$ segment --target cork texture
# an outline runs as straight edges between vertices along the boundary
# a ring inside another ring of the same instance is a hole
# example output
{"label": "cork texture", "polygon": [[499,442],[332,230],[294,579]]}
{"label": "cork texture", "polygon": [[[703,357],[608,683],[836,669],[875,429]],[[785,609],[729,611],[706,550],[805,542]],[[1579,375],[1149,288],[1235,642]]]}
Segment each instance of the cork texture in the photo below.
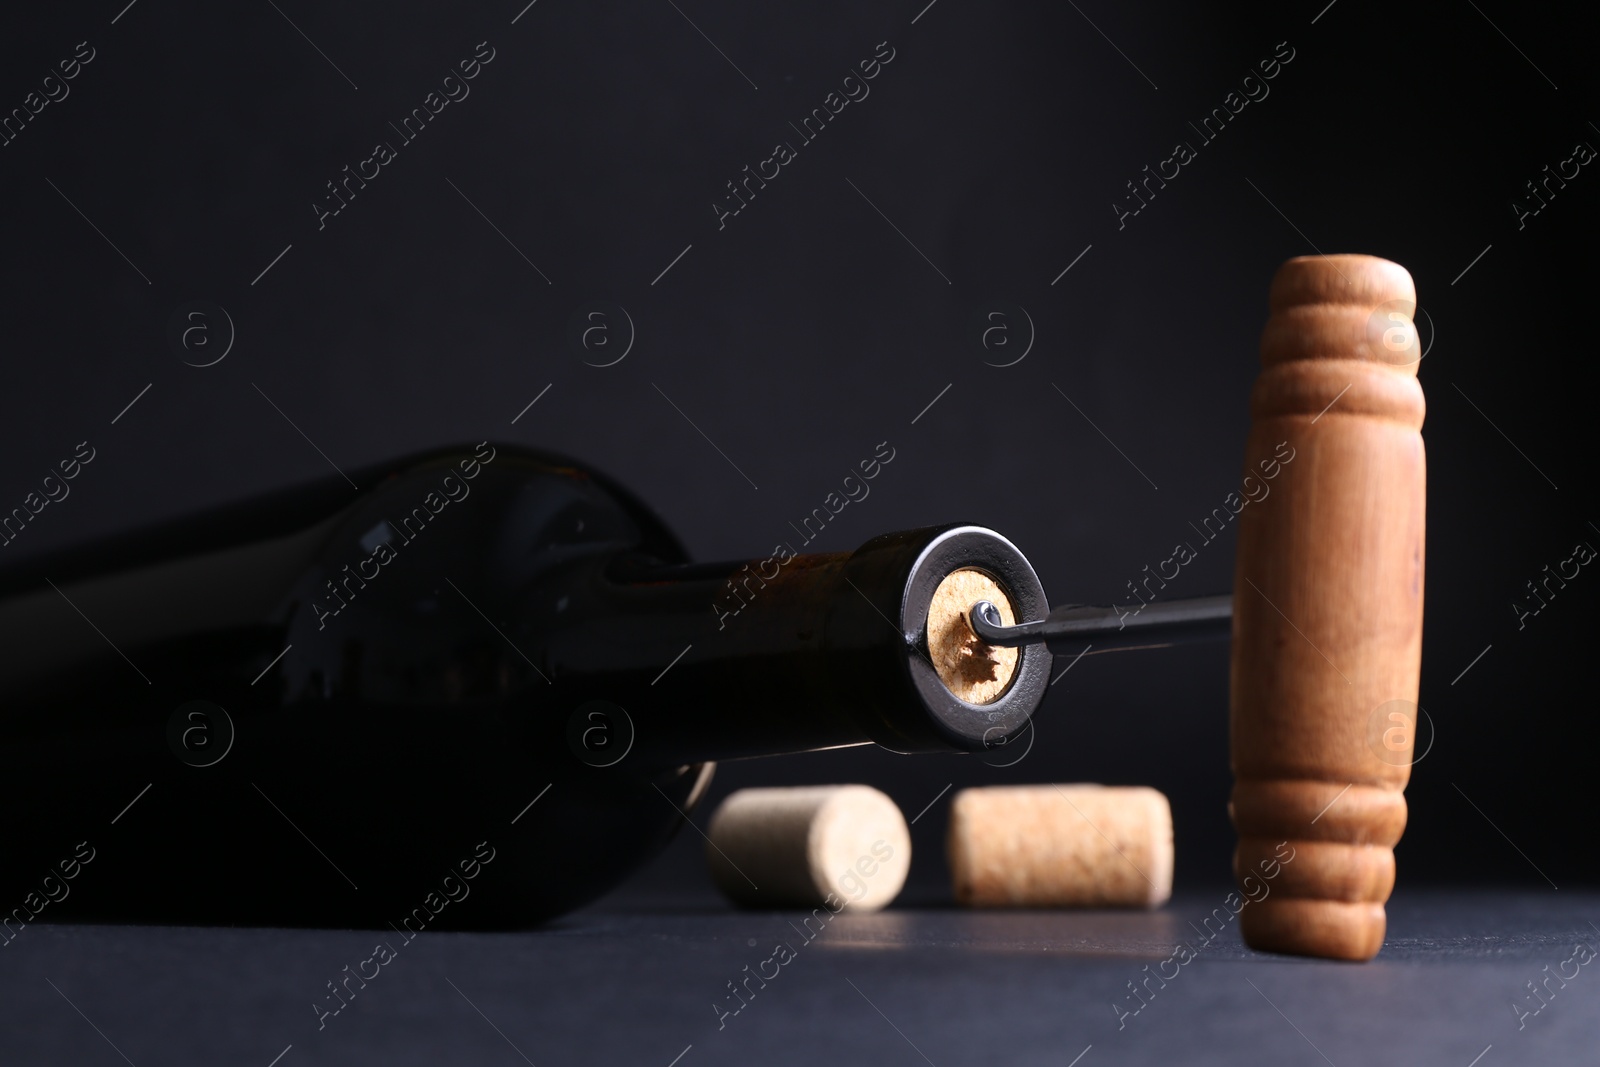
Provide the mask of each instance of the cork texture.
{"label": "cork texture", "polygon": [[990,576],[976,569],[964,568],[952,572],[943,579],[935,591],[929,608],[927,634],[930,659],[940,678],[951,692],[967,702],[980,705],[993,702],[1003,694],[1014,676],[1019,656],[1018,649],[991,646],[979,639],[970,626],[969,616],[972,606],[982,600],[997,605],[1003,625],[1016,625],[1016,620],[1011,601],[999,584]]}
{"label": "cork texture", "polygon": [[1173,870],[1173,828],[1168,798],[1153,788],[1050,784],[966,789],[951,801],[947,847],[955,897],[963,905],[984,907],[1156,907],[1170,899]]}
{"label": "cork texture", "polygon": [[909,830],[899,807],[884,793],[863,785],[739,789],[724,800],[710,821],[705,854],[712,878],[723,893],[741,905],[759,908],[828,906],[832,910],[874,911],[885,906],[899,894],[909,869],[911,851]]}

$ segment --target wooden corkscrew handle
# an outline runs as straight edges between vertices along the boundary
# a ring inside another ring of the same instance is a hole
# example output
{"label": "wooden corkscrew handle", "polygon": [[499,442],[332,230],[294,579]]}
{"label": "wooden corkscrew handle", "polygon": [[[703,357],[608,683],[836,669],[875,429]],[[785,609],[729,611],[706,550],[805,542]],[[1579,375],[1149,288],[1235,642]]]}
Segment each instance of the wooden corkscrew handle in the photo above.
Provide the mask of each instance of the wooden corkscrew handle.
{"label": "wooden corkscrew handle", "polygon": [[1235,878],[1252,902],[1240,915],[1245,942],[1260,950],[1355,960],[1370,959],[1382,946],[1395,870],[1393,848],[1404,830],[1420,671],[1424,554],[1425,460],[1420,431],[1426,405],[1416,376],[1421,355],[1414,328],[1415,290],[1409,272],[1389,261],[1357,254],[1295,258],[1282,265],[1272,284],[1246,455],[1246,489],[1278,464],[1267,495],[1241,511],[1233,604],[1230,722],[1234,786],[1230,808],[1239,839],[1234,859]]}

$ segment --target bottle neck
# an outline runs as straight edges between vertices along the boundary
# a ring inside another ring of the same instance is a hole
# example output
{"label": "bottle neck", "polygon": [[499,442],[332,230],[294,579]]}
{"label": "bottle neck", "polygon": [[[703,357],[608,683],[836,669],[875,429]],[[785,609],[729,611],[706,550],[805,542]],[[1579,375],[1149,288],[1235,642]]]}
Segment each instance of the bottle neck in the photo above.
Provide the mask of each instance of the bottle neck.
{"label": "bottle neck", "polygon": [[589,736],[614,755],[629,741],[629,762],[637,765],[690,763],[875,743],[898,752],[973,751],[1001,744],[1023,728],[1041,700],[1049,672],[1049,653],[1042,648],[1024,650],[1009,688],[990,704],[970,705],[950,691],[931,662],[926,633],[932,591],[951,570],[979,567],[1002,582],[1027,618],[1044,612],[1044,594],[1026,560],[1002,537],[975,527],[940,527],[878,537],[851,554],[780,554],[756,561],[646,569],[619,559],[597,576],[603,591],[594,612],[555,631],[549,648],[553,688],[564,713],[579,720],[578,738],[601,701],[617,731]]}

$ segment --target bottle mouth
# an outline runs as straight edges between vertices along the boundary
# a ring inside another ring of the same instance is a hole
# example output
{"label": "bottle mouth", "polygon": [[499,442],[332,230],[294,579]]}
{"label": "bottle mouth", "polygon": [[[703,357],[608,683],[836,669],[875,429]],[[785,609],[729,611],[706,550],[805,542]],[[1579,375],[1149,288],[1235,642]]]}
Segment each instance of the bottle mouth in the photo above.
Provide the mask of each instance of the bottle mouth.
{"label": "bottle mouth", "polygon": [[1010,648],[990,645],[972,631],[969,615],[975,603],[985,600],[995,605],[1005,622],[1042,617],[1049,609],[1042,586],[1028,559],[1008,540],[992,530],[973,525],[948,528],[927,542],[910,569],[901,606],[901,617],[907,639],[906,667],[940,734],[959,749],[980,752],[999,748],[1026,730],[1049,682],[1051,655],[1042,643]]}

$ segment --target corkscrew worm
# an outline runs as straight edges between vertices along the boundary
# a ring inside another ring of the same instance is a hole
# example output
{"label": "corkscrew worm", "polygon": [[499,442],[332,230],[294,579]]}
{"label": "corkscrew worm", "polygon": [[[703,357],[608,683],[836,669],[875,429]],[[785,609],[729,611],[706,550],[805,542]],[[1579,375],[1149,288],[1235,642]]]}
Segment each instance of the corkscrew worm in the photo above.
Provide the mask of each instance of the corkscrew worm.
{"label": "corkscrew worm", "polygon": [[988,644],[1006,647],[1045,643],[1053,654],[1076,654],[1092,642],[1089,654],[1160,647],[1228,637],[1231,628],[1232,596],[1219,595],[1143,604],[1138,610],[1069,604],[1056,607],[1043,619],[1005,627],[997,607],[988,601],[978,600],[969,611],[969,622],[975,634]]}

